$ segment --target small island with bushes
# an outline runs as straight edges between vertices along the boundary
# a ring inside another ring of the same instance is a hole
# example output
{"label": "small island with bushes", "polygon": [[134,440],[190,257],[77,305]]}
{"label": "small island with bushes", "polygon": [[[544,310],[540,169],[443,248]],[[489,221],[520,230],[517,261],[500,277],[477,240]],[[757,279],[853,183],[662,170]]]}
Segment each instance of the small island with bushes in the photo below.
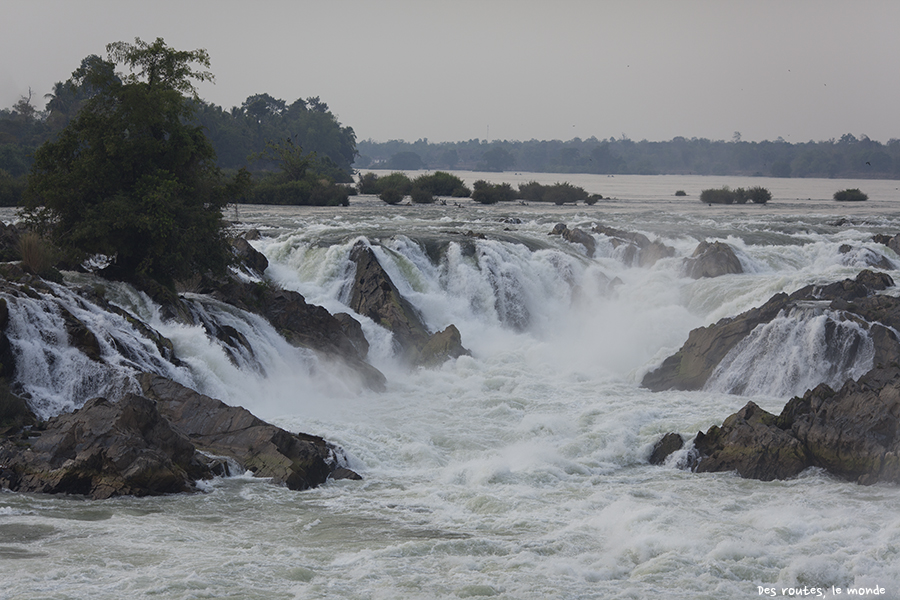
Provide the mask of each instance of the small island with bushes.
{"label": "small island with bushes", "polygon": [[760,186],[755,186],[748,189],[741,188],[731,189],[726,185],[721,188],[703,190],[700,195],[700,202],[708,204],[744,204],[749,201],[756,204],[764,204],[768,202],[772,196],[769,190]]}
{"label": "small island with bushes", "polygon": [[833,198],[836,201],[844,202],[853,201],[866,201],[868,198],[867,194],[863,193],[859,188],[855,188],[851,189],[846,189],[834,193]]}

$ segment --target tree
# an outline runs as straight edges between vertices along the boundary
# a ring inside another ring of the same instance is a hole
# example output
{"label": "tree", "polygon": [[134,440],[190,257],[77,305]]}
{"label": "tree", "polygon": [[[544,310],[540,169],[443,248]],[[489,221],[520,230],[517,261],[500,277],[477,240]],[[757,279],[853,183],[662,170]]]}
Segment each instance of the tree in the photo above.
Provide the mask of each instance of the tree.
{"label": "tree", "polygon": [[[175,282],[199,272],[223,272],[230,258],[221,211],[227,202],[226,189],[215,163],[215,153],[200,127],[191,122],[196,103],[184,95],[197,96],[191,80],[211,81],[210,72],[194,70],[194,64],[209,68],[209,59],[205,50],[179,51],[167,47],[160,37],[150,44],[137,39],[134,44],[119,42],[107,45],[108,60],[84,61],[72,78],[82,86],[90,86],[91,95],[56,140],[47,142],[37,150],[29,179],[23,217],[44,233],[73,259],[80,260],[99,253],[112,258],[111,275],[150,286],[155,282],[171,290]],[[122,63],[132,72],[122,80],[115,75],[115,64]]]}

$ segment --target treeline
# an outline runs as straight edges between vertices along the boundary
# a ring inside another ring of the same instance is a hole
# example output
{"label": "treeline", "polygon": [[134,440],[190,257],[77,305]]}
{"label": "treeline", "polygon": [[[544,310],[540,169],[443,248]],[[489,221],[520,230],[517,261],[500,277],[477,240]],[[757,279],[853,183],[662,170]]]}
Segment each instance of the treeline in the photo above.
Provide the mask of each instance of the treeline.
{"label": "treeline", "polygon": [[613,174],[677,174],[841,178],[900,178],[900,140],[892,139],[885,144],[863,135],[858,138],[851,134],[822,142],[789,143],[783,140],[756,142],[741,141],[737,131],[732,141],[714,141],[707,139],[678,137],[666,142],[633,141],[624,136],[618,139],[577,138],[567,141],[488,141],[475,139],[462,142],[431,143],[425,138],[412,143],[398,140],[383,142],[364,140],[357,143],[359,154],[354,166],[359,169],[391,169],[395,170],[440,169],[457,170]]}
{"label": "treeline", "polygon": [[[216,155],[216,166],[228,172],[245,168],[253,176],[247,180],[245,202],[314,203],[322,200],[323,191],[315,182],[351,183],[356,150],[356,137],[352,127],[342,126],[319,97],[299,99],[289,103],[264,93],[248,97],[240,106],[227,110],[197,98],[187,99],[191,105],[194,122],[201,126]],[[39,108],[40,101],[31,90],[10,108],[0,109],[0,205],[11,206],[19,203],[26,185],[26,177],[33,163],[36,150],[45,142],[56,139],[97,91],[84,76],[110,68],[108,62],[93,54],[85,58],[67,81],[55,83],[52,91],[44,96],[44,108]],[[304,177],[286,177],[281,164],[284,154],[272,151],[272,144],[281,145],[290,143],[292,155],[302,151],[304,158]],[[324,191],[329,203],[346,203],[346,195],[336,201],[333,194],[340,191],[332,187]],[[109,72],[110,79],[121,81],[118,74]],[[287,179],[295,181],[286,187]]]}

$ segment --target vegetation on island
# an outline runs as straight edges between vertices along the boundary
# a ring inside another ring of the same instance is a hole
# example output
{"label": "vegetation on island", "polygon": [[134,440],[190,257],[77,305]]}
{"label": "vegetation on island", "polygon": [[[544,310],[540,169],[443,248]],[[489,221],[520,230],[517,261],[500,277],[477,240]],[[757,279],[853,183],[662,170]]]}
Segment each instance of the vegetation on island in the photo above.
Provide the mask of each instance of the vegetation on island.
{"label": "vegetation on island", "polygon": [[520,141],[471,139],[467,141],[434,143],[426,139],[409,142],[398,140],[383,142],[364,140],[357,142],[359,155],[354,165],[356,169],[398,169],[393,160],[402,156],[406,164],[418,165],[406,169],[439,169],[489,171],[495,172],[512,170],[531,172],[656,175],[661,174],[842,178],[900,178],[900,139],[892,139],[885,143],[847,133],[836,139],[791,143],[779,138],[775,141],[747,142],[736,132],[730,141],[677,137],[667,141],[633,141],[625,135],[603,139],[540,140]]}
{"label": "vegetation on island", "polygon": [[727,186],[723,186],[722,188],[701,190],[700,198],[700,202],[710,204],[744,204],[749,201],[758,204],[766,204],[772,197],[769,190],[760,186],[755,186],[748,189],[740,188],[732,189]]}
{"label": "vegetation on island", "polygon": [[[333,186],[337,183],[352,183],[353,163],[356,157],[356,137],[352,128],[341,125],[319,97],[296,100],[290,103],[263,93],[250,96],[239,106],[226,109],[204,101],[192,93],[184,100],[190,108],[192,123],[199,126],[214,152],[213,164],[233,178],[242,167],[252,176],[246,179],[247,186],[240,200],[246,202],[290,204],[340,203],[346,200],[346,191]],[[36,151],[43,143],[55,139],[96,93],[92,83],[84,78],[84,73],[105,71],[108,78],[117,78],[115,63],[95,55],[87,56],[70,79],[55,84],[42,111],[37,105],[39,98],[31,90],[9,109],[0,109],[0,206],[16,206],[21,200]],[[302,152],[309,160],[306,183],[282,186],[288,182],[282,169],[279,155],[270,151],[270,144],[280,144],[289,139],[294,151]]]}
{"label": "vegetation on island", "polygon": [[[174,282],[200,272],[222,273],[231,259],[221,210],[242,184],[241,176],[226,181],[215,163],[215,152],[200,126],[192,119],[196,107],[194,81],[212,80],[208,55],[205,50],[181,51],[169,48],[160,37],[150,44],[137,38],[134,44],[119,42],[107,45],[108,59],[86,59],[73,74],[73,81],[84,94],[80,108],[54,139],[43,144],[35,153],[21,214],[35,231],[47,236],[73,265],[97,254],[110,258],[109,274],[127,280],[173,288]],[[123,64],[131,72],[123,77],[115,73],[116,64]]]}
{"label": "vegetation on island", "polygon": [[424,174],[413,179],[403,173],[394,173],[384,176],[379,176],[373,173],[366,173],[360,175],[357,187],[359,193],[378,195],[381,199],[390,204],[397,204],[408,194],[411,198],[412,203],[433,203],[438,196],[461,198],[470,196],[471,192],[459,177],[445,172],[440,171],[430,174]]}
{"label": "vegetation on island", "polygon": [[834,193],[833,198],[836,201],[864,201],[868,200],[868,196],[859,189],[857,188],[852,188],[839,191]]}

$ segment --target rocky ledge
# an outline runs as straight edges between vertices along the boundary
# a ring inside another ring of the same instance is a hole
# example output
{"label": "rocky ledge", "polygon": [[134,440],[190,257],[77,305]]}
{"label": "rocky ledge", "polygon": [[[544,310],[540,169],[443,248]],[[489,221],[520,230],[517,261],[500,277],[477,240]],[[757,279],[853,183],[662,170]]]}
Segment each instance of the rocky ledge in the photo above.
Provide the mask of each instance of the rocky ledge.
{"label": "rocky ledge", "polygon": [[[865,325],[875,343],[875,356],[872,369],[857,380],[846,381],[837,391],[822,384],[789,401],[777,417],[751,402],[716,426],[694,436],[687,466],[698,472],[736,472],[742,476],[766,481],[793,477],[809,467],[820,467],[837,476],[864,484],[880,482],[900,483],[900,345],[897,334],[900,323],[900,298],[875,293],[894,285],[887,275],[864,271],[857,277],[825,286],[810,286],[790,295],[777,294],[762,307],[692,332],[688,341],[677,354],[666,360],[661,368],[645,377],[644,384],[652,389],[698,389],[721,358],[757,325],[771,320],[780,311],[802,300],[827,302],[830,308]],[[657,465],[682,446],[684,437],[670,432],[658,442],[651,455],[651,462]]]}
{"label": "rocky ledge", "polygon": [[340,464],[340,450],[319,437],[292,433],[262,421],[243,408],[227,406],[222,402],[195,392],[161,376],[146,373],[140,377],[143,394],[128,394],[114,402],[101,398],[91,399],[73,413],[59,415],[38,426],[9,430],[0,439],[0,488],[26,492],[78,494],[100,499],[123,495],[141,496],[196,491],[196,481],[230,473],[234,469],[248,471],[294,490],[301,490],[320,485],[328,479],[359,479],[358,475]]}

